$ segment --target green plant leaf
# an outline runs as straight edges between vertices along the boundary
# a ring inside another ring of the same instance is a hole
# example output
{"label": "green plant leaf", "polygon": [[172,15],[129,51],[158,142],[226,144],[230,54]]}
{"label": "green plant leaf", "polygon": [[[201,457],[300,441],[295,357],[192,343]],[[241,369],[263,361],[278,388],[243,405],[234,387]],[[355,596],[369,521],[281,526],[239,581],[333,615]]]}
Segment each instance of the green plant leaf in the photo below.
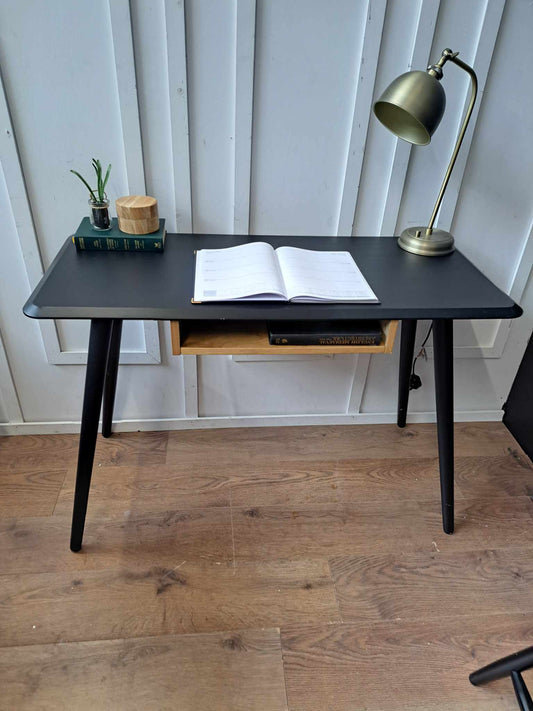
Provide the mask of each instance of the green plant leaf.
{"label": "green plant leaf", "polygon": [[101,164],[99,159],[93,159],[92,160],[94,169],[95,169],[97,180],[97,187],[99,199],[101,203],[104,199],[104,193],[102,185],[102,169]]}
{"label": "green plant leaf", "polygon": [[100,160],[98,159],[97,163],[99,172],[100,199],[102,202],[105,198],[105,195],[102,176],[102,168]]}
{"label": "green plant leaf", "polygon": [[90,194],[93,201],[96,201],[96,197],[94,193],[92,188],[91,188],[86,180],[78,172],[74,170],[70,170],[70,172],[77,176],[83,183],[87,188],[88,189]]}
{"label": "green plant leaf", "polygon": [[105,192],[105,188],[107,184],[109,177],[111,168],[111,164],[109,164],[107,170],[103,183],[103,189]]}

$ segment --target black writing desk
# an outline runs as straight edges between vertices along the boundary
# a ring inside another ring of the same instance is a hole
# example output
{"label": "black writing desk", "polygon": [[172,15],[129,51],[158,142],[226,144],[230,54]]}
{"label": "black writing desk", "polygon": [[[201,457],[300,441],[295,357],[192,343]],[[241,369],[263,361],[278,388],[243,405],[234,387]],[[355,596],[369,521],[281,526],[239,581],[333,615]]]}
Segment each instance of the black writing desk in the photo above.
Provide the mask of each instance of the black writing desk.
{"label": "black writing desk", "polygon": [[[35,318],[91,319],[91,326],[81,428],[70,548],[75,552],[81,548],[99,418],[103,400],[103,436],[110,436],[123,319],[166,320],[174,322],[172,332],[173,352],[201,354],[287,352],[268,345],[265,326],[266,320],[307,320],[380,319],[387,337],[385,345],[377,349],[386,352],[392,349],[396,320],[402,320],[398,407],[398,426],[405,426],[411,370],[417,319],[432,319],[433,330],[437,421],[443,524],[445,533],[453,533],[453,319],[515,318],[521,315],[523,310],[486,278],[459,252],[437,258],[415,256],[399,249],[395,238],[305,237],[249,237],[168,234],[164,253],[119,253],[77,252],[69,238],[24,307],[25,315]],[[194,273],[194,250],[234,246],[253,241],[267,241],[274,247],[289,245],[318,250],[345,250],[350,252],[380,300],[380,304],[293,304],[282,302],[246,302],[192,304]],[[289,352],[355,353],[377,352],[375,347],[299,347]]]}

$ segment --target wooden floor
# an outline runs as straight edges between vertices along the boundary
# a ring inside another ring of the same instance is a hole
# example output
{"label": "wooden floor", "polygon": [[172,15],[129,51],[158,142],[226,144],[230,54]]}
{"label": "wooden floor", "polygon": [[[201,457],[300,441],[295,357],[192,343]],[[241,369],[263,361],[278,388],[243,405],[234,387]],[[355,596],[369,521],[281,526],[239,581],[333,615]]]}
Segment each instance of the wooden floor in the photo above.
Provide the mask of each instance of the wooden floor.
{"label": "wooden floor", "polygon": [[83,551],[73,555],[68,547],[78,437],[67,435],[0,438],[0,709],[64,710],[295,711],[500,711],[517,709],[509,680],[476,689],[468,684],[468,674],[479,666],[533,643],[533,467],[501,423],[456,424],[456,534],[442,534],[434,425],[279,428],[119,434],[108,440],[99,439]]}

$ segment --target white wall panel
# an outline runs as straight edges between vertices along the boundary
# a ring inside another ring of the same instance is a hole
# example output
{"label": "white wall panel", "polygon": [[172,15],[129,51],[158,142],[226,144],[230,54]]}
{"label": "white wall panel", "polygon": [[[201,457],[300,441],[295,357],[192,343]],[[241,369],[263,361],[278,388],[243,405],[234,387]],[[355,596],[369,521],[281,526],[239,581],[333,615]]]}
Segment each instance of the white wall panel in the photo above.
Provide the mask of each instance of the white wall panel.
{"label": "white wall panel", "polygon": [[76,3],[60,2],[53,13],[48,4],[38,2],[0,3],[0,23],[3,29],[1,46],[3,75],[19,151],[25,171],[25,179],[44,262],[48,265],[68,234],[87,210],[87,191],[69,171],[72,167],[83,174],[89,174],[91,156],[113,164],[108,193],[111,200],[124,193],[127,184],[125,163],[122,148],[119,106],[115,80],[111,32],[107,0],[97,0],[84,8]]}
{"label": "white wall panel", "polygon": [[[79,422],[85,369],[77,365],[60,366],[48,364],[38,322],[23,315],[22,307],[30,292],[29,285],[13,216],[9,206],[7,190],[0,170],[0,213],[2,217],[2,229],[3,249],[0,261],[0,329],[23,416],[26,422]],[[170,346],[164,328],[162,334],[163,364],[155,368],[128,366],[120,368],[116,410],[117,417],[136,420],[183,416],[183,398],[180,385],[182,374],[180,359],[170,357]],[[2,389],[7,386],[2,375]]]}
{"label": "white wall panel", "polygon": [[0,334],[0,422],[23,422],[22,412],[10,368],[1,333]]}
{"label": "white wall panel", "polygon": [[[438,0],[419,0],[415,2],[389,2],[387,6],[379,60],[376,73],[374,94],[376,99],[394,77],[403,72],[408,71],[414,53],[421,54],[417,50],[421,43],[424,51],[433,37],[434,21],[439,5]],[[382,233],[383,213],[387,206],[388,194],[394,162],[397,139],[372,116],[369,123],[363,167],[353,226],[353,235],[378,235]],[[384,233],[393,234],[392,230]]]}
{"label": "white wall panel", "polygon": [[[393,137],[371,114],[371,102],[398,73],[427,65],[448,45],[476,67],[482,82],[478,108],[443,206],[440,225],[452,228],[460,248],[499,286],[523,301],[527,314],[516,323],[475,321],[455,324],[456,418],[497,418],[533,325],[532,224],[533,152],[530,141],[533,94],[524,89],[524,74],[533,63],[533,51],[528,32],[533,25],[533,5],[527,0],[398,0],[332,0],[96,0],[89,5],[60,0],[53,6],[33,0],[0,2],[0,52],[6,100],[0,103],[0,205],[3,245],[0,267],[0,418],[11,422],[6,431],[75,430],[80,417],[88,323],[38,323],[22,316],[21,307],[44,267],[87,210],[85,192],[68,170],[88,171],[91,155],[113,163],[109,198],[134,190],[156,195],[170,231],[269,234],[387,234],[428,219],[454,143],[468,91],[468,76],[449,64],[443,80],[448,100],[446,115],[430,146],[414,149]],[[124,428],[192,427],[320,421],[395,421],[398,343],[392,356],[283,358],[171,357],[167,325],[125,323],[121,362],[143,362],[154,367],[127,365],[119,371],[116,413]],[[413,418],[433,419],[433,360],[417,364],[425,386],[410,395]],[[426,323],[420,325],[417,343],[425,336]]]}
{"label": "white wall panel", "polygon": [[204,416],[275,415],[332,413],[346,412],[353,373],[353,356],[337,355],[327,359],[320,356],[309,357],[304,360],[280,361],[232,361],[231,356],[203,356],[199,358],[199,414]]}
{"label": "white wall panel", "polygon": [[189,104],[189,130],[193,219],[193,231],[200,233],[233,233],[233,173],[234,135],[235,51],[235,26],[236,16],[234,3],[215,0],[193,0],[186,3],[187,72]]}
{"label": "white wall panel", "polygon": [[[71,321],[59,320],[57,323],[57,329],[62,351],[67,351],[82,352],[87,350],[89,334],[89,323],[84,321]],[[143,324],[140,321],[124,322],[124,325],[121,346],[122,351],[138,352],[140,354],[145,352],[146,347]]]}
{"label": "white wall panel", "polygon": [[233,166],[234,170],[234,189],[233,202],[234,206],[233,229],[234,234],[248,234],[250,226],[251,159],[252,143],[255,54],[256,14],[256,0],[242,0],[236,3],[235,39],[235,125]]}
{"label": "white wall panel", "polygon": [[6,423],[6,424],[10,422],[10,418],[8,417],[7,410],[4,406],[4,405],[1,393],[0,394],[0,423]]}
{"label": "white wall panel", "polygon": [[257,5],[256,36],[256,60],[253,134],[251,231],[256,234],[336,234],[356,85],[357,67],[366,19],[366,3],[341,0],[325,3],[314,2],[311,9],[308,1],[261,0]]}
{"label": "white wall panel", "polygon": [[164,5],[166,51],[168,68],[168,86],[172,167],[172,176],[174,203],[173,214],[176,218],[171,223],[179,233],[192,232],[191,164],[190,159],[187,59],[185,9],[184,0],[165,0]]}
{"label": "white wall panel", "polygon": [[3,173],[0,170],[0,213],[2,217],[2,257],[0,261],[0,325],[5,349],[24,419],[47,420],[59,418],[64,419],[79,419],[79,406],[81,391],[81,368],[75,367],[61,368],[50,366],[47,360],[40,329],[37,321],[26,318],[22,313],[22,307],[30,292],[30,287]]}
{"label": "white wall panel", "polygon": [[346,158],[346,165],[336,235],[347,236],[352,234],[360,183],[368,129],[372,114],[371,108],[378,60],[385,19],[386,0],[368,0],[367,4],[361,49],[357,71],[354,71],[355,85],[352,122]]}
{"label": "white wall panel", "polygon": [[173,177],[169,84],[167,60],[165,15],[163,4],[158,0],[132,0],[131,5],[132,29],[144,164],[144,169],[147,194],[157,196],[160,215],[166,218],[168,231],[176,231],[175,199]]}
{"label": "white wall panel", "polygon": [[533,25],[533,5],[520,0],[507,3],[480,110],[480,114],[455,215],[453,227],[461,249],[502,289],[510,289],[518,258],[529,232],[533,215],[533,205],[531,187],[533,180],[533,150],[531,146],[531,132],[533,128],[533,92],[521,68],[533,64],[533,46],[529,39],[529,31]]}
{"label": "white wall panel", "polygon": [[[16,140],[27,193],[17,187],[16,199],[20,201],[29,200],[30,221],[16,225],[8,201],[2,211],[3,235],[7,238],[2,260],[5,275],[1,297],[5,345],[25,419],[41,421],[79,421],[84,369],[72,366],[58,368],[47,364],[37,322],[22,317],[21,308],[30,291],[25,272],[29,266],[22,261],[21,240],[28,241],[26,231],[34,226],[45,265],[87,209],[84,188],[68,171],[72,166],[84,173],[89,171],[91,154],[113,163],[109,192],[110,200],[127,191],[127,179],[108,4],[104,2],[83,10],[70,3],[60,3],[53,14],[43,3],[3,3],[0,9],[0,24],[3,30],[0,48],[5,88],[14,129],[8,140]],[[166,385],[158,388],[158,378],[166,376],[152,371],[148,380],[142,405],[138,401],[138,394],[144,391],[142,369],[135,375],[136,395],[126,389],[117,400],[118,416],[134,417],[181,416],[183,409],[179,386],[175,391],[172,404],[167,401],[172,390]],[[80,351],[81,358],[87,346],[87,323],[57,325],[64,351]],[[146,337],[138,323],[125,326],[124,348],[142,356],[146,345]],[[127,384],[130,375],[124,368],[120,377]],[[178,377],[182,369],[174,360],[172,366]],[[7,199],[7,186],[2,194]]]}
{"label": "white wall panel", "polygon": [[[91,180],[90,149],[105,162],[104,154],[113,164],[109,192],[110,200],[133,188],[144,193],[141,143],[139,135],[128,6],[118,2],[112,5],[115,33],[110,35],[109,6],[104,1],[99,8],[99,19],[92,15],[87,25],[69,33],[64,29],[80,19],[66,3],[57,14],[50,14],[43,5],[31,3],[21,4],[19,14],[5,6],[2,17],[11,32],[7,34],[2,61],[6,96],[12,121],[11,143],[16,145],[17,159],[10,158],[11,163],[18,163],[10,169],[8,189],[12,199],[22,204],[16,210],[19,238],[25,244],[35,239],[35,250],[47,266],[65,237],[86,210],[86,190],[68,170],[73,166]],[[41,326],[48,357],[51,362],[84,363],[88,333],[87,324],[65,322],[57,324],[57,335],[48,323]],[[138,324],[125,329],[124,351],[131,351],[131,362],[142,362],[145,345],[144,329]],[[78,52],[88,56],[86,71],[91,74],[87,81],[79,82],[80,63]],[[26,265],[30,272],[33,286],[36,258],[26,250]],[[160,356],[157,348],[146,360],[155,363]],[[18,50],[21,36],[27,49],[24,55]],[[13,181],[13,170],[21,171],[20,181]],[[33,15],[27,14],[31,5]],[[129,361],[125,353],[122,361]]]}

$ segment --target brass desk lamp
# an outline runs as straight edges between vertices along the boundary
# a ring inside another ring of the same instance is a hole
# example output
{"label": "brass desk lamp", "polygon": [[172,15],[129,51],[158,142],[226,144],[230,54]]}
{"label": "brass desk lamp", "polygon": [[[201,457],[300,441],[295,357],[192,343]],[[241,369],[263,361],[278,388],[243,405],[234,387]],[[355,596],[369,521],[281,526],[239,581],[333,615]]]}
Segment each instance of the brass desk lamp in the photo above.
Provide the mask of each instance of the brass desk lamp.
{"label": "brass desk lamp", "polygon": [[398,244],[405,250],[415,254],[427,256],[439,256],[448,254],[454,250],[454,239],[450,233],[440,229],[433,229],[433,225],[439,209],[472,113],[477,93],[477,78],[473,69],[457,57],[458,53],[446,48],[437,63],[428,67],[427,71],[412,71],[402,74],[393,81],[374,104],[374,113],[379,120],[398,137],[417,145],[427,145],[439,124],[444,112],[446,101],[444,90],[440,83],[443,73],[442,68],[447,61],[451,61],[466,71],[471,77],[471,96],[466,114],[429,222],[427,227],[412,227],[404,230],[398,240]]}

